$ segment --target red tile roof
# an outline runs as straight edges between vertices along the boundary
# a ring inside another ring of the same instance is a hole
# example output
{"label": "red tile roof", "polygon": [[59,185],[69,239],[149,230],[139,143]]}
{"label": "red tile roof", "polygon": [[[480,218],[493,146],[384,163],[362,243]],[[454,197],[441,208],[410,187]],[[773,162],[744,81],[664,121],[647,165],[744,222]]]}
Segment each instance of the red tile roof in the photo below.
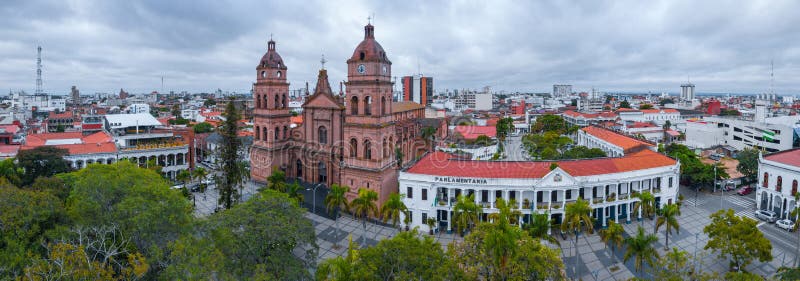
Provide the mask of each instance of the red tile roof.
{"label": "red tile roof", "polygon": [[113,137],[105,132],[101,131],[86,136],[82,138],[83,143],[98,143],[113,142]]}
{"label": "red tile roof", "polygon": [[606,129],[594,126],[589,126],[582,129],[582,130],[591,135],[610,143],[620,147],[625,151],[640,146],[644,145],[649,146],[653,146],[652,144],[623,135]]}
{"label": "red tile roof", "polygon": [[663,109],[650,109],[638,110],[646,114],[658,114],[662,111],[665,113],[678,113],[680,112],[675,109],[670,109],[667,108]]}
{"label": "red tile roof", "polygon": [[496,127],[492,126],[456,126],[454,130],[455,132],[460,134],[466,139],[477,139],[480,135],[484,135],[488,137],[492,138],[496,137]]}
{"label": "red tile roof", "polygon": [[[541,178],[550,172],[549,166],[554,162],[518,161],[488,161],[459,159],[455,156],[444,152],[434,152],[428,154],[406,171],[410,173],[441,176],[488,178]],[[587,176],[626,172],[631,171],[653,168],[671,166],[676,164],[675,160],[664,155],[646,149],[620,158],[607,158],[576,160],[557,161],[560,168],[572,176]]]}
{"label": "red tile roof", "polygon": [[118,151],[116,145],[113,141],[113,139],[108,133],[101,131],[85,136],[78,132],[50,133],[29,135],[26,139],[26,144],[20,148],[23,150],[32,149],[37,147],[46,145],[48,140],[73,139],[80,139],[81,143],[69,144],[59,144],[53,146],[69,150],[69,155],[75,155],[101,153],[110,153]]}
{"label": "red tile roof", "polygon": [[764,159],[796,167],[800,167],[800,148],[793,149],[774,153],[764,156]]}
{"label": "red tile roof", "polygon": [[52,133],[32,134],[27,136],[25,142],[26,146],[41,146],[46,144],[47,140],[70,139],[82,139],[82,132],[63,132],[61,133]]}
{"label": "red tile roof", "polygon": [[582,117],[587,119],[600,118],[613,118],[617,116],[616,113],[612,112],[589,113],[585,113],[577,112],[570,110],[566,111],[562,113],[573,117],[578,117],[582,116]]}

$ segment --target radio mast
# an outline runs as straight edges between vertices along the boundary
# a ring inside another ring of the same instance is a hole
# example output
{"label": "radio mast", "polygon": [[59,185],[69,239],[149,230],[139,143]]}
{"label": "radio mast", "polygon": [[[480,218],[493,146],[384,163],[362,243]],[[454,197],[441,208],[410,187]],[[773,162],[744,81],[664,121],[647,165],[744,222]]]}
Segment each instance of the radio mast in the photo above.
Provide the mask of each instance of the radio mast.
{"label": "radio mast", "polygon": [[43,94],[42,89],[42,63],[41,56],[42,48],[41,46],[37,46],[37,76],[35,94]]}

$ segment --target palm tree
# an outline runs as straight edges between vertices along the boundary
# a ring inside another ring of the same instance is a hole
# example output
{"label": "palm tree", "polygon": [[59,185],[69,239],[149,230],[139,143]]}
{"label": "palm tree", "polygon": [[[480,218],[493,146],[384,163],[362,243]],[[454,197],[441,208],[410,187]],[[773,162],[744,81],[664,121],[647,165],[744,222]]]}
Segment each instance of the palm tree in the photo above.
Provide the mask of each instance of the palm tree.
{"label": "palm tree", "polygon": [[535,212],[531,214],[531,223],[523,225],[523,227],[528,233],[531,237],[552,243],[556,245],[560,246],[560,242],[558,241],[556,237],[549,233],[551,229],[552,223],[549,212],[543,213],[541,214]]}
{"label": "palm tree", "polygon": [[673,227],[679,235],[679,226],[677,218],[681,214],[680,209],[677,205],[671,203],[664,206],[660,213],[660,216],[657,218],[655,230],[657,232],[659,228],[663,225],[665,225],[665,237],[666,241],[665,245],[665,249],[669,249],[669,235]]}
{"label": "palm tree", "polygon": [[397,227],[397,223],[399,222],[400,218],[400,214],[408,210],[407,208],[401,199],[401,195],[397,193],[391,193],[389,198],[384,204],[381,208],[380,213],[384,223],[391,219],[393,227]]}
{"label": "palm tree", "polygon": [[291,184],[286,187],[286,192],[289,197],[290,198],[295,199],[298,204],[299,205],[303,203],[304,201],[304,196],[302,192],[302,188],[299,184],[297,180],[295,180],[295,182]]}
{"label": "palm tree", "polygon": [[599,235],[601,239],[606,245],[611,244],[612,257],[613,255],[616,261],[615,249],[618,247],[621,247],[624,240],[623,236],[624,230],[621,224],[616,223],[614,220],[610,220],[607,228],[599,231]]}
{"label": "palm tree", "polygon": [[276,168],[274,168],[271,174],[267,179],[268,183],[267,188],[282,192],[285,192],[287,187],[286,188],[286,183],[285,172],[281,171]]}
{"label": "palm tree", "polygon": [[[338,218],[340,209],[349,210],[349,204],[345,195],[350,188],[346,186],[341,186],[337,184],[332,184],[331,188],[324,201],[326,207],[329,212],[332,210],[334,211],[335,229],[338,230]],[[338,244],[334,243],[334,247],[338,248]]]}
{"label": "palm tree", "polygon": [[482,208],[474,202],[474,194],[466,197],[460,194],[457,198],[457,201],[453,208],[453,217],[454,223],[459,234],[463,236],[464,232],[479,222],[479,216],[482,211]]}
{"label": "palm tree", "polygon": [[180,170],[176,176],[176,180],[180,181],[183,185],[185,189],[186,181],[189,180],[191,177],[190,172],[187,170]]}
{"label": "palm tree", "polygon": [[352,236],[348,236],[349,246],[346,257],[339,256],[334,258],[326,259],[319,264],[316,274],[316,280],[335,281],[347,281],[355,279],[354,276],[356,268],[356,261],[358,257],[358,251],[356,250],[357,244],[352,241]]}
{"label": "palm tree", "polygon": [[201,167],[196,167],[192,172],[192,176],[193,180],[197,180],[197,179],[201,180],[201,184],[202,192],[206,192],[205,191],[206,186],[202,185],[202,180],[205,179],[208,174],[208,172],[205,168]]}
{"label": "palm tree", "polygon": [[624,257],[624,262],[627,262],[630,258],[635,256],[635,270],[640,273],[643,263],[645,262],[652,267],[656,262],[659,256],[652,244],[658,240],[656,235],[652,234],[645,234],[645,229],[639,225],[637,235],[633,237],[629,237],[624,240],[627,247]]}
{"label": "palm tree", "polygon": [[[578,197],[578,200],[565,206],[565,211],[564,218],[561,225],[561,230],[574,233],[575,235],[575,245],[576,257],[578,256],[578,250],[577,246],[578,242],[578,236],[579,232],[585,229],[590,235],[593,231],[593,219],[590,215],[592,209],[588,201]],[[577,263],[578,259],[576,258],[575,261],[575,267],[577,271]]]}
{"label": "palm tree", "polygon": [[364,232],[362,236],[363,240],[362,244],[366,245],[366,222],[370,215],[378,217],[378,209],[375,203],[378,199],[378,195],[375,191],[363,188],[359,188],[358,197],[352,200],[350,204],[351,208],[353,208],[353,212],[356,217],[361,219],[363,224]]}
{"label": "palm tree", "polygon": [[518,209],[514,208],[516,205],[514,200],[510,200],[507,204],[503,198],[497,198],[496,205],[499,212],[489,214],[488,219],[492,221],[497,221],[503,219],[507,222],[511,224],[517,224],[522,213]]}
{"label": "palm tree", "polygon": [[421,137],[425,140],[426,144],[426,147],[428,147],[428,149],[433,149],[431,145],[432,142],[435,138],[436,128],[429,126],[427,126],[422,128],[421,133]]}
{"label": "palm tree", "polygon": [[635,202],[634,208],[638,208],[639,212],[642,217],[650,218],[653,214],[655,210],[655,198],[653,194],[648,191],[643,191],[635,196],[640,200]]}

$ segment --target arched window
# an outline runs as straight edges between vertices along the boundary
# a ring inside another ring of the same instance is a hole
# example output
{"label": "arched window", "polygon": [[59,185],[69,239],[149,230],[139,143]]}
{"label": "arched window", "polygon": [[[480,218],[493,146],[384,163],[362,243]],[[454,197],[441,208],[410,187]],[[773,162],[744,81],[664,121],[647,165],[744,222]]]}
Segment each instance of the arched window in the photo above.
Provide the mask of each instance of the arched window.
{"label": "arched window", "polygon": [[256,126],[255,131],[255,139],[258,140],[260,139],[260,127]]}
{"label": "arched window", "polygon": [[386,109],[386,99],[387,98],[383,97],[381,99],[381,105],[380,103],[381,109],[381,113],[382,115],[386,115],[387,114]]}
{"label": "arched window", "polygon": [[782,185],[782,177],[780,176],[777,177],[776,186],[776,191],[779,192],[781,191]]}
{"label": "arched window", "polygon": [[280,133],[280,129],[279,127],[275,127],[274,138],[275,140],[279,140]]}
{"label": "arched window", "polygon": [[298,159],[296,162],[296,177],[298,178],[302,178],[303,172],[303,170],[302,161]]}
{"label": "arched window", "polygon": [[365,140],[364,143],[364,158],[367,159],[371,159],[371,143],[369,140]]}
{"label": "arched window", "polygon": [[327,180],[327,173],[326,166],[324,162],[319,162],[318,166],[319,170],[318,182],[325,183]]}
{"label": "arched window", "polygon": [[350,142],[350,152],[349,156],[354,158],[357,157],[357,152],[358,148],[357,141],[356,139],[351,139]]}
{"label": "arched window", "polygon": [[279,107],[279,96],[276,94],[274,97],[274,102],[273,107],[274,109],[278,109]]}
{"label": "arched window", "polygon": [[286,94],[283,94],[282,97],[282,108],[286,108],[288,106],[287,101]]}
{"label": "arched window", "polygon": [[765,172],[763,176],[762,187],[767,188],[768,188],[768,173]]}
{"label": "arched window", "polygon": [[262,127],[262,131],[263,135],[261,139],[265,141],[268,141],[269,140],[268,135],[268,128],[264,127],[263,129]]}
{"label": "arched window", "polygon": [[268,109],[268,95],[263,95],[262,109]]}
{"label": "arched window", "polygon": [[327,134],[327,130],[324,126],[320,126],[318,129],[318,135],[319,143],[322,144],[327,144],[327,138],[328,138]]}
{"label": "arched window", "polygon": [[798,187],[798,182],[797,180],[793,180],[792,185],[791,195],[793,196],[796,195]]}
{"label": "arched window", "polygon": [[383,153],[382,158],[388,158],[389,153],[388,148],[388,143],[386,138],[384,138],[382,144],[383,149]]}
{"label": "arched window", "polygon": [[261,108],[261,95],[257,95],[255,101],[256,99],[256,108]]}
{"label": "arched window", "polygon": [[367,115],[371,115],[371,98],[370,96],[366,96],[364,99],[363,104],[364,102],[364,114]]}
{"label": "arched window", "polygon": [[354,96],[351,100],[351,114],[354,115],[358,115],[359,113],[358,109],[359,103],[358,97]]}
{"label": "arched window", "polygon": [[289,127],[285,126],[283,128],[283,135],[284,139],[288,138],[288,128]]}

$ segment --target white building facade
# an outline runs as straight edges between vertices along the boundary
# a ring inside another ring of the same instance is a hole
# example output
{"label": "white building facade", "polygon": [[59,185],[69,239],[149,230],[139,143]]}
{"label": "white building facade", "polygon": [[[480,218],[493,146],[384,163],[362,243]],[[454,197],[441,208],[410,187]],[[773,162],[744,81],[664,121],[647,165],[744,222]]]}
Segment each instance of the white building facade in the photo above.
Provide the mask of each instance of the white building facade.
{"label": "white building facade", "polygon": [[[552,162],[496,162],[446,159],[447,154],[442,152],[428,154],[415,165],[399,174],[399,189],[411,216],[410,226],[426,230],[430,228],[424,222],[429,218],[434,218],[438,229],[452,231],[454,227],[452,222],[453,210],[457,197],[473,195],[475,202],[483,207],[482,221],[487,220],[487,214],[498,212],[496,203],[499,198],[512,202],[513,206],[521,212],[520,224],[530,222],[531,214],[548,212],[555,223],[560,223],[564,214],[565,206],[581,198],[588,201],[593,210],[592,215],[596,220],[596,227],[605,227],[610,220],[628,223],[641,217],[635,211],[636,194],[645,191],[654,193],[658,209],[677,200],[680,165],[677,161],[655,152],[646,151],[636,157],[609,158],[558,162],[559,166],[552,170],[548,168]],[[610,161],[622,161],[642,168],[604,172],[595,171],[598,166],[609,166]]]}
{"label": "white building facade", "polygon": [[774,211],[781,218],[790,218],[790,214],[794,209],[798,207],[795,198],[800,180],[800,148],[766,155],[760,155],[759,160],[759,176],[756,194],[756,199],[757,209]]}

